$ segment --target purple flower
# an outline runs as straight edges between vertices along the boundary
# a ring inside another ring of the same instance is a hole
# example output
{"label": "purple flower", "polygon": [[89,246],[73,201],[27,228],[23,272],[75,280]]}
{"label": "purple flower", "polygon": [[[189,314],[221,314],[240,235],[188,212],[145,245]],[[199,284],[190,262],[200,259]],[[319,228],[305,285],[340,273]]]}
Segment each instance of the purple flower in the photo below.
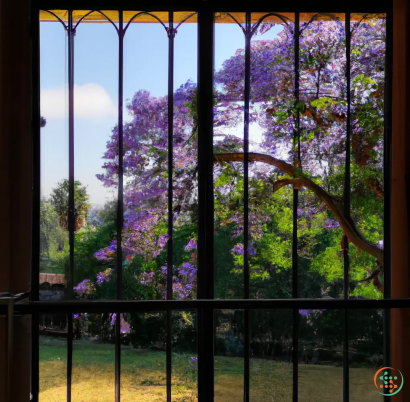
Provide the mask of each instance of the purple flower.
{"label": "purple flower", "polygon": [[76,293],[77,297],[86,297],[92,295],[96,289],[94,284],[88,279],[85,279],[76,286],[75,285],[74,290]]}
{"label": "purple flower", "polygon": [[[313,313],[315,310],[313,309],[300,309],[299,312],[299,314],[306,317]],[[323,312],[327,310],[325,309],[317,309],[316,311],[321,312]]]}
{"label": "purple flower", "polygon": [[197,366],[198,358],[196,357],[192,357],[190,358],[191,360],[191,366],[190,368],[194,370],[197,370]]}
{"label": "purple flower", "polygon": [[[129,333],[130,331],[130,326],[124,319],[123,314],[120,314],[120,332],[123,333]],[[116,321],[116,313],[113,313],[111,316],[111,321],[110,325],[113,326],[115,325]]]}
{"label": "purple flower", "polygon": [[242,244],[238,243],[230,250],[230,251],[238,255],[243,255],[244,253],[244,248]]}
{"label": "purple flower", "polygon": [[109,282],[109,276],[110,276],[112,271],[111,269],[107,269],[107,270],[98,273],[97,276],[96,280],[97,284],[101,284],[105,282]]}
{"label": "purple flower", "polygon": [[[230,251],[236,254],[237,255],[243,255],[244,253],[244,247],[242,244],[238,243],[230,250]],[[256,251],[250,246],[248,246],[248,253],[250,256],[254,256],[256,255]]]}
{"label": "purple flower", "polygon": [[152,271],[150,272],[145,272],[141,274],[139,278],[140,278],[140,283],[144,285],[147,285],[151,284],[154,276],[154,272]]}
{"label": "purple flower", "polygon": [[110,325],[113,326],[115,325],[116,317],[116,313],[113,313],[111,317],[111,321]]}
{"label": "purple flower", "polygon": [[300,309],[299,312],[299,314],[306,317],[312,313],[313,311],[313,309]]}
{"label": "purple flower", "polygon": [[125,321],[122,314],[121,313],[120,320],[120,332],[123,333],[130,333],[130,325],[126,322]]}
{"label": "purple flower", "polygon": [[109,246],[105,248],[101,249],[94,253],[95,258],[99,260],[108,261],[113,260],[116,250],[116,241],[114,240],[115,241],[111,241]]}
{"label": "purple flower", "polygon": [[326,219],[324,228],[327,229],[340,228],[340,226],[339,222],[333,219]]}
{"label": "purple flower", "polygon": [[184,262],[182,266],[184,268],[180,269],[179,270],[179,274],[184,275],[189,275],[196,272],[196,267],[190,263],[188,262]]}
{"label": "purple flower", "polygon": [[96,281],[99,285],[100,284],[104,282],[106,278],[104,274],[101,272],[97,274],[97,278]]}
{"label": "purple flower", "polygon": [[197,245],[194,238],[191,238],[185,248],[185,250],[197,249]]}

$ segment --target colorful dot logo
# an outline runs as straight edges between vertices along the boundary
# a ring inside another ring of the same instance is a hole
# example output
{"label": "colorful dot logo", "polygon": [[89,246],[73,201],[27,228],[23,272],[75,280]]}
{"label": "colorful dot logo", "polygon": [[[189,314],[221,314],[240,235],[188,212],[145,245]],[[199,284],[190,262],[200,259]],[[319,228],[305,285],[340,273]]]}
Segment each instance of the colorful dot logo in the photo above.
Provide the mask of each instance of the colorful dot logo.
{"label": "colorful dot logo", "polygon": [[377,371],[374,377],[374,383],[380,394],[387,396],[392,396],[398,393],[402,388],[404,383],[404,379],[402,374],[400,371],[390,367],[384,367]]}

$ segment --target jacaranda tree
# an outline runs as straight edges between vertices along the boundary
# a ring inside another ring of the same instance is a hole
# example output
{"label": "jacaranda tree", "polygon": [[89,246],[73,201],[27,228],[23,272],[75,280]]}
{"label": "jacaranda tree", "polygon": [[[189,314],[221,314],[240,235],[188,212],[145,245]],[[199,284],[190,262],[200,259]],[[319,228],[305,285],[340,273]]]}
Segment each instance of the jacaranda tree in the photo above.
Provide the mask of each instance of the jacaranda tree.
{"label": "jacaranda tree", "polygon": [[[292,223],[293,188],[299,189],[298,220],[298,252],[301,270],[301,280],[310,286],[302,287],[300,296],[320,297],[324,296],[339,297],[343,288],[343,251],[347,237],[350,262],[351,296],[382,297],[383,249],[383,168],[385,21],[376,17],[351,23],[351,75],[346,78],[346,39],[344,22],[327,18],[302,24],[300,38],[299,101],[295,94],[294,26],[286,23],[274,39],[264,40],[264,35],[274,24],[262,24],[253,38],[251,46],[251,75],[250,110],[251,126],[262,132],[260,141],[251,129],[249,163],[249,251],[252,297],[291,297]],[[168,97],[153,97],[148,91],[138,90],[128,106],[132,121],[124,125],[124,228],[123,232],[124,270],[147,289],[146,293],[133,295],[139,298],[162,298],[165,294],[168,205]],[[224,261],[226,282],[218,297],[240,296],[243,270],[243,128],[245,53],[240,48],[215,74],[214,107],[214,177],[216,260]],[[174,92],[173,174],[174,270],[173,286],[175,299],[196,296],[197,140],[196,84],[189,81]],[[97,175],[106,187],[116,187],[118,174],[118,126],[113,131],[104,156],[104,174]],[[351,177],[350,216],[345,215],[343,204],[346,152],[347,112],[347,79],[350,79],[351,117],[350,133]],[[116,259],[116,240],[97,251],[94,256],[103,263]],[[284,283],[289,283],[288,295]]]}

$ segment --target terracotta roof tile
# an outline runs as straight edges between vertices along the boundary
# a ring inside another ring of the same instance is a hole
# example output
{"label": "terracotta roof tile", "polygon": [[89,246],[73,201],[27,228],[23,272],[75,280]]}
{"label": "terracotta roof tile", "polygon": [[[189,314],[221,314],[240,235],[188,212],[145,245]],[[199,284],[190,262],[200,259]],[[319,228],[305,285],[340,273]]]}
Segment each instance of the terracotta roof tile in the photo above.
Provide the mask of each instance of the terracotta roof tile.
{"label": "terracotta roof tile", "polygon": [[65,275],[63,274],[56,274],[44,273],[40,273],[39,282],[39,284],[43,284],[43,283],[47,282],[50,284],[65,284]]}

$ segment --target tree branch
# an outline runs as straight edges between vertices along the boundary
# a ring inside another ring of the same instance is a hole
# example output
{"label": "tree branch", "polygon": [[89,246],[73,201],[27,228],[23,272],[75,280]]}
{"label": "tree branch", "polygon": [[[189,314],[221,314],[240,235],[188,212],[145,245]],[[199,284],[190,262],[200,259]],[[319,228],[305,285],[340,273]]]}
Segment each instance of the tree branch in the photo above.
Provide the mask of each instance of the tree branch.
{"label": "tree branch", "polygon": [[381,183],[376,179],[372,178],[368,178],[364,180],[369,186],[371,191],[376,195],[383,200],[384,200],[384,192]]}
{"label": "tree branch", "polygon": [[[284,161],[265,154],[253,153],[249,153],[248,158],[249,162],[263,162],[278,168],[288,175],[293,176],[294,174],[295,168],[291,165]],[[244,158],[244,153],[219,153],[214,155],[214,161],[219,162],[243,162]]]}
{"label": "tree branch", "polygon": [[[305,187],[315,193],[327,206],[332,212],[350,241],[358,248],[377,258],[377,260],[383,264],[383,258],[384,254],[383,250],[366,240],[360,231],[350,217],[346,217],[334,200],[333,197],[310,179],[306,177],[294,177],[295,173],[295,167],[282,160],[280,160],[268,155],[255,153],[249,153],[249,162],[263,162],[276,167],[294,178],[290,179],[285,179],[276,181],[273,186],[273,190],[276,191],[286,185],[291,184],[298,188]],[[243,153],[223,153],[214,155],[214,162],[243,162],[244,157]]]}

